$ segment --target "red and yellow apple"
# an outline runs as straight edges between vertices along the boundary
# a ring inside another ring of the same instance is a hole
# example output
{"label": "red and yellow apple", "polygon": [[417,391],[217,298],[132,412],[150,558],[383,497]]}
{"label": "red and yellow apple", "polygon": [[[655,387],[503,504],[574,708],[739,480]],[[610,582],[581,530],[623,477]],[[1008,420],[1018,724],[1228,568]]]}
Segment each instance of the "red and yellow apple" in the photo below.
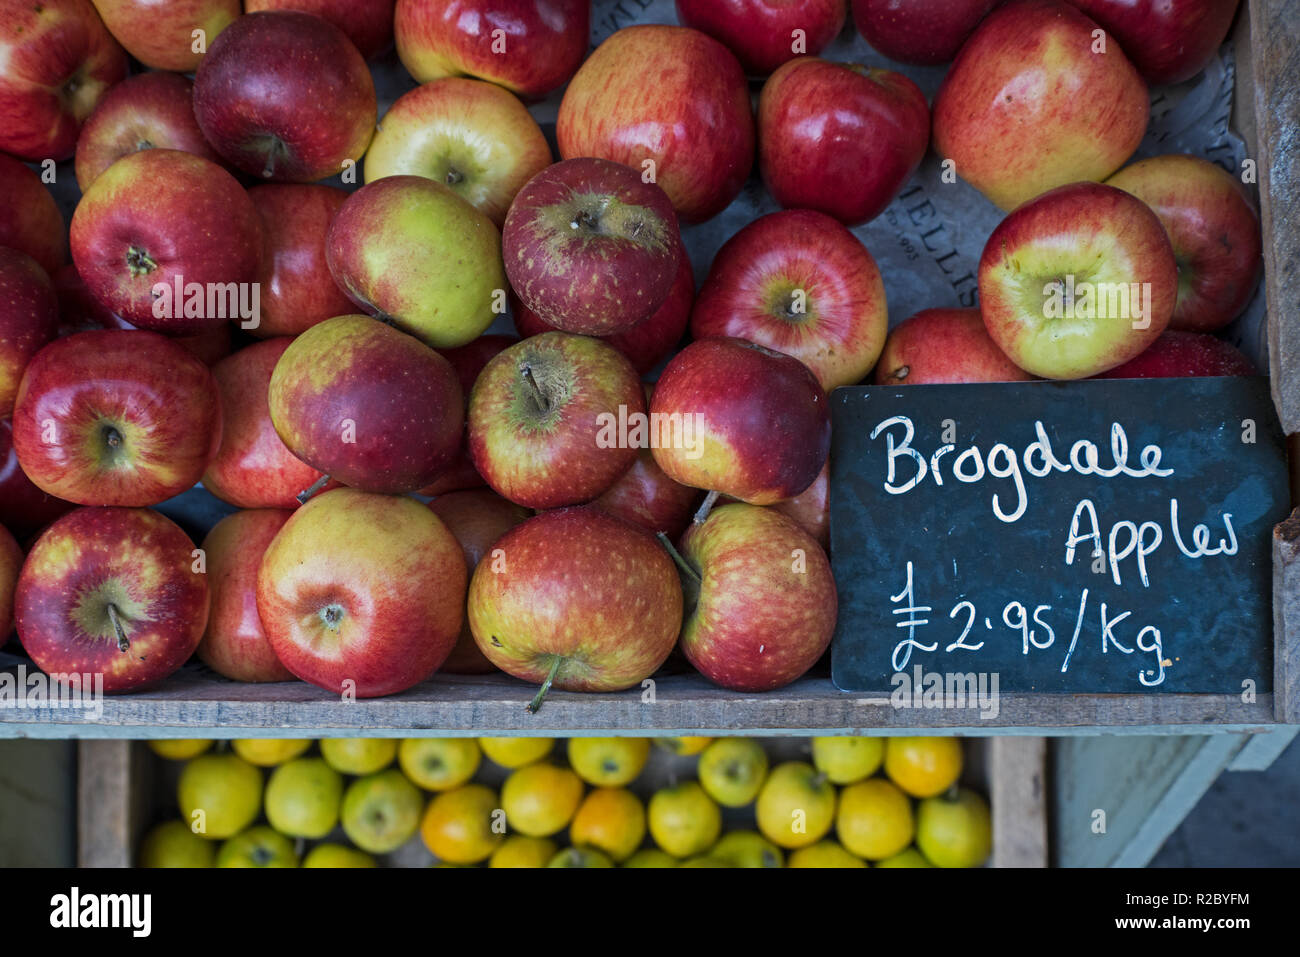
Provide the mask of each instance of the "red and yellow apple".
{"label": "red and yellow apple", "polygon": [[0,152],[0,244],[27,253],[51,276],[67,261],[68,248],[66,226],[53,196],[35,172],[25,164]]}
{"label": "red and yellow apple", "polygon": [[387,51],[392,44],[395,0],[244,0],[244,11],[248,13],[279,10],[291,10],[314,14],[330,22],[345,33],[365,59],[370,60]]}
{"label": "red and yellow apple", "polygon": [[1067,0],[1094,20],[1117,40],[1137,68],[1151,85],[1177,83],[1192,78],[1205,67],[1224,42],[1239,4],[1239,0],[1148,0]]}
{"label": "red and yellow apple", "polygon": [[1108,379],[1233,376],[1250,376],[1258,374],[1253,364],[1240,350],[1210,334],[1185,331],[1168,330],[1136,357],[1119,366],[1099,374],[1096,378]]}
{"label": "red and yellow apple", "polygon": [[[109,0],[92,0],[108,29],[129,53],[147,67],[158,70],[186,73],[195,71],[203,59],[204,53],[221,32],[241,15],[240,0]],[[195,37],[195,31],[202,31],[201,36]]]}
{"label": "red and yellow apple", "polygon": [[33,484],[19,464],[13,445],[11,420],[0,418],[0,523],[21,539],[25,540],[50,522],[74,508],[74,504],[48,494]]}
{"label": "red and yellow apple", "polygon": [[704,32],[726,45],[736,56],[747,73],[754,76],[766,76],[786,61],[801,55],[815,56],[841,33],[846,17],[846,0],[808,0],[801,2],[786,0],[676,0],[677,19],[684,26]]}
{"label": "red and yellow apple", "polygon": [[54,338],[58,330],[59,306],[54,287],[49,277],[36,261],[26,254],[15,249],[0,246],[0,418],[11,416],[23,372],[34,355]]}
{"label": "red and yellow apple", "polygon": [[858,31],[871,46],[886,57],[905,64],[934,65],[950,62],[981,19],[997,4],[998,0],[852,0],[853,19]]}
{"label": "red and yellow apple", "polygon": [[906,319],[891,330],[875,369],[874,382],[880,385],[948,384],[1027,381],[1034,377],[1013,363],[991,338],[978,308],[934,308],[921,311]]}

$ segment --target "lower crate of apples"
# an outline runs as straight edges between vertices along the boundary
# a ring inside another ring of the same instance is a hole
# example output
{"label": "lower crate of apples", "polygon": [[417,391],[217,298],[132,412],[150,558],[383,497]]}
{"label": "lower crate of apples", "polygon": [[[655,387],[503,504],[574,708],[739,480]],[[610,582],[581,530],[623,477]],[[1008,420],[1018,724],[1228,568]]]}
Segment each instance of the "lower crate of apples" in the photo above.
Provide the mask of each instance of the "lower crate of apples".
{"label": "lower crate of apples", "polygon": [[88,866],[191,867],[481,866],[498,867],[905,867],[1046,866],[1048,862],[1044,740],[1039,738],[839,737],[815,738],[325,738],[82,742],[79,760],[80,865]]}

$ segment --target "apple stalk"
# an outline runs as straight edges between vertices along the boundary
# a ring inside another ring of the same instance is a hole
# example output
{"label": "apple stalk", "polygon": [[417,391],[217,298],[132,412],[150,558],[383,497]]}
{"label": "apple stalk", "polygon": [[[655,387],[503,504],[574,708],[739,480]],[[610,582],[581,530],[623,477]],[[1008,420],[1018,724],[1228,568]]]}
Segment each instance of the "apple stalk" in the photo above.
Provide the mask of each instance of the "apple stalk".
{"label": "apple stalk", "polygon": [[300,505],[305,504],[310,498],[324,487],[330,480],[329,474],[323,474],[316,480],[310,486],[299,493],[296,498]]}
{"label": "apple stalk", "polygon": [[553,657],[552,663],[546,678],[534,697],[526,707],[526,711],[531,714],[535,714],[539,709],[544,698],[550,689],[564,660],[563,656],[557,655]]}

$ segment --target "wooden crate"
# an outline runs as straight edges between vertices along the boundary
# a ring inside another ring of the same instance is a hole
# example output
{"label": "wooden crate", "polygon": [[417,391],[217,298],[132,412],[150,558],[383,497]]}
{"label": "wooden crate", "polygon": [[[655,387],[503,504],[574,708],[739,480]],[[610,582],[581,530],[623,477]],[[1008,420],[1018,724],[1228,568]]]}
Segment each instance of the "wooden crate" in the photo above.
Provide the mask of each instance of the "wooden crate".
{"label": "wooden crate", "polygon": [[[446,734],[508,733],[564,734],[599,731],[634,734],[735,733],[895,733],[933,729],[939,733],[1086,734],[1108,731],[1159,733],[1253,732],[1300,719],[1300,518],[1299,511],[1274,532],[1274,691],[1244,702],[1240,695],[1082,694],[1003,694],[997,716],[982,719],[975,711],[894,709],[871,698],[838,692],[822,670],[778,691],[754,695],[719,690],[694,673],[657,674],[652,702],[641,689],[606,695],[551,694],[537,716],[523,711],[532,688],[505,676],[474,678],[440,675],[403,694],[366,701],[345,701],[303,683],[252,685],[229,682],[192,663],[158,689],[107,699],[99,720],[69,710],[0,711],[0,734],[53,737],[298,735],[423,732]],[[1300,0],[1244,0],[1232,37],[1238,73],[1232,126],[1243,136],[1258,167],[1265,256],[1264,284],[1268,313],[1268,342],[1274,402],[1291,446],[1293,493],[1300,485],[1300,305],[1286,293],[1300,272],[1300,153],[1293,143],[1300,113]]]}
{"label": "wooden crate", "polygon": [[[78,746],[78,865],[84,867],[133,867],[139,842],[152,825],[177,815],[174,794],[181,762],[169,762],[155,756],[143,741],[116,740],[108,741],[81,741]],[[1048,797],[1045,738],[1004,737],[967,739],[963,781],[989,798],[993,819],[994,842],[991,867],[1048,867]],[[643,794],[674,777],[693,777],[695,757],[678,757],[655,747],[645,770],[632,787]],[[417,837],[382,861],[391,866],[424,866],[434,860]],[[791,737],[763,741],[774,764],[779,760],[807,759],[807,742]],[[485,759],[477,779],[498,788],[506,773]],[[743,819],[750,812],[741,809],[727,824],[738,827],[753,827]]]}

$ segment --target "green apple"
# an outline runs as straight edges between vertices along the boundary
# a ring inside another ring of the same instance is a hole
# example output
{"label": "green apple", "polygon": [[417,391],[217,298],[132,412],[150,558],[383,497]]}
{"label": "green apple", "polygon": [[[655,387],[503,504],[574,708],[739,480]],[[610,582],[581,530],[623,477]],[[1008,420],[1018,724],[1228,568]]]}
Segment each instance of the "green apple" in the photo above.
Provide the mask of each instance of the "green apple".
{"label": "green apple", "polygon": [[723,835],[708,853],[708,856],[725,861],[731,866],[741,868],[780,868],[784,866],[784,855],[780,849],[757,832],[747,830],[729,832]]}
{"label": "green apple", "polygon": [[877,862],[874,866],[878,868],[930,868],[934,866],[914,847],[910,847],[897,854]]}
{"label": "green apple", "polygon": [[264,824],[249,828],[224,842],[216,855],[215,868],[294,868],[300,866],[292,840]]}
{"label": "green apple", "polygon": [[492,220],[448,187],[421,176],[399,175],[376,180],[353,193],[336,214],[327,235],[326,256],[332,276],[347,296],[369,313],[439,349],[462,346],[478,337],[505,308],[507,284],[502,257],[500,232]]}
{"label": "green apple", "polygon": [[323,843],[314,847],[302,861],[302,868],[373,868],[377,866],[373,857],[356,849],[333,843]]}
{"label": "green apple", "polygon": [[625,868],[674,868],[678,866],[678,860],[670,854],[656,848],[646,848],[633,855],[621,866]]}
{"label": "green apple", "polygon": [[812,738],[813,765],[831,782],[838,785],[850,784],[869,777],[881,767],[884,755],[884,739],[880,737],[833,736]]}
{"label": "green apple", "polygon": [[986,861],[992,850],[992,822],[988,804],[978,793],[965,788],[955,788],[946,794],[925,799],[919,802],[916,813],[916,846],[928,861],[940,868],[965,868],[978,867]]}
{"label": "green apple", "polygon": [[615,866],[611,858],[602,852],[591,848],[583,848],[571,847],[558,852],[550,861],[547,866],[557,868],[611,868]]}
{"label": "green apple", "polygon": [[398,746],[397,739],[391,738],[322,738],[319,743],[321,754],[327,764],[342,774],[361,776],[372,774],[384,769],[396,758]]}
{"label": "green apple", "polygon": [[138,856],[138,866],[145,868],[212,868],[216,853],[216,844],[191,831],[189,825],[184,821],[178,819],[164,822],[151,829],[142,841]]}
{"label": "green apple", "polygon": [[767,754],[758,742],[747,738],[720,738],[709,745],[700,755],[698,766],[699,782],[706,792],[719,804],[726,807],[742,807],[754,801],[765,779],[769,765]]}
{"label": "green apple", "polygon": [[210,839],[222,839],[234,836],[247,827],[257,818],[262,802],[262,774],[258,768],[232,753],[204,754],[188,762],[182,770],[178,784],[178,802],[182,817],[194,832]]}
{"label": "green apple", "polygon": [[343,777],[320,757],[298,758],[278,767],[268,779],[265,796],[265,810],[268,821],[276,830],[291,837],[322,838],[335,828],[338,822],[343,791]]}
{"label": "green apple", "polygon": [[419,825],[423,803],[420,791],[398,769],[390,769],[355,780],[345,792],[341,810],[341,823],[349,839],[362,850],[375,854],[388,853],[401,846],[415,834]]}

